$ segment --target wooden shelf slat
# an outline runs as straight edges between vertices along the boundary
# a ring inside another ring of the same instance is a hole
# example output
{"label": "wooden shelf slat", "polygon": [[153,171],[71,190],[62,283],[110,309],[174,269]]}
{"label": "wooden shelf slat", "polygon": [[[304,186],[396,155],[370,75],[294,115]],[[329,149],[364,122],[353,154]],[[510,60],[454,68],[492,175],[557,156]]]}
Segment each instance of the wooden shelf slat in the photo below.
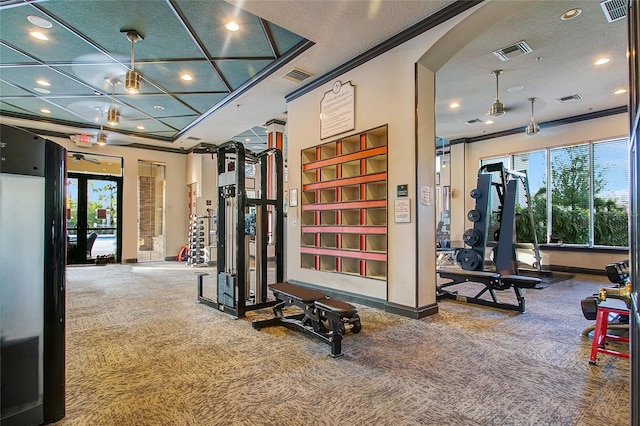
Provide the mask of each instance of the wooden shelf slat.
{"label": "wooden shelf slat", "polygon": [[379,200],[367,200],[346,202],[326,203],[307,204],[302,206],[302,210],[307,211],[315,211],[338,210],[367,209],[366,208],[386,208],[386,199],[381,199]]}
{"label": "wooden shelf slat", "polygon": [[328,158],[306,163],[302,165],[302,171],[306,171],[328,166],[340,164],[351,161],[363,159],[370,157],[386,154],[387,150],[387,146],[382,146],[378,147],[372,148],[356,152],[342,155],[330,158]]}
{"label": "wooden shelf slat", "polygon": [[303,184],[302,191],[323,189],[353,185],[382,181],[386,182],[387,172],[382,172],[378,173],[360,176],[333,180],[313,183]]}
{"label": "wooden shelf slat", "polygon": [[302,226],[302,233],[309,233],[313,234],[318,233],[329,233],[352,234],[382,235],[384,236],[387,232],[386,226],[334,226],[329,225],[325,226]]}
{"label": "wooden shelf slat", "polygon": [[335,256],[358,259],[365,260],[370,260],[382,262],[386,262],[387,258],[387,254],[383,252],[368,252],[356,250],[344,250],[328,248],[321,248],[301,246],[299,251],[302,253],[318,255]]}

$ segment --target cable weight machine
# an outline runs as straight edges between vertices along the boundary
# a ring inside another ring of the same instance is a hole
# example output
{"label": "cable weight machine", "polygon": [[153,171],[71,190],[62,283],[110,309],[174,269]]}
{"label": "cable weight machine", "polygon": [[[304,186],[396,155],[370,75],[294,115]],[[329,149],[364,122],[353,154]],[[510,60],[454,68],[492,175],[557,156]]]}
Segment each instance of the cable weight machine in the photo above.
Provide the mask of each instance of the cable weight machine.
{"label": "cable weight machine", "polygon": [[[283,158],[280,150],[271,148],[256,154],[245,150],[243,144],[231,141],[217,146],[217,179],[218,193],[217,216],[217,301],[202,296],[202,286],[198,285],[198,301],[239,318],[244,316],[247,311],[273,306],[277,301],[267,299],[267,284],[283,282],[283,226],[284,222],[283,203]],[[273,274],[269,267],[270,248],[273,249]],[[255,267],[251,268],[252,259]]]}

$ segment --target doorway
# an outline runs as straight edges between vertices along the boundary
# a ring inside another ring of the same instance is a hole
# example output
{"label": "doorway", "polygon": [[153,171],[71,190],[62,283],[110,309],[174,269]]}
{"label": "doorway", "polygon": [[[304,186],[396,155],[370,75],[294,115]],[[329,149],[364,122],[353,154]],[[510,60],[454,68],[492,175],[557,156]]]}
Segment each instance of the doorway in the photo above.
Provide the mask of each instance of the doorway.
{"label": "doorway", "polygon": [[138,251],[137,256],[138,262],[161,261],[165,260],[166,253],[165,232],[165,193],[166,187],[165,164],[145,161],[138,161]]}
{"label": "doorway", "polygon": [[67,189],[68,196],[66,217],[67,221],[67,264],[81,264],[94,263],[98,260],[102,260],[106,263],[119,263],[121,259],[121,225],[122,183],[122,177],[105,176],[68,172]]}

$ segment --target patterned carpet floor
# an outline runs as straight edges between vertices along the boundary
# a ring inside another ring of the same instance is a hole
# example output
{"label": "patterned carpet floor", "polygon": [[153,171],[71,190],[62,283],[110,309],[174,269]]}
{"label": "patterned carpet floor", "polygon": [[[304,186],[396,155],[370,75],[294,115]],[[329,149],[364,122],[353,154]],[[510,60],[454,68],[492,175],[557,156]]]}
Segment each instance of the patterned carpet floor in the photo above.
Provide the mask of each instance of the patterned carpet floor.
{"label": "patterned carpet floor", "polygon": [[591,323],[581,315],[580,300],[609,284],[605,277],[580,275],[540,290],[526,290],[527,313],[523,314],[451,301],[440,302],[438,314],[418,321],[364,306],[358,306],[363,328],[359,334],[348,334],[343,341],[343,358],[330,358],[327,344],[279,326],[256,331],[251,326],[251,319],[270,317],[270,309],[256,311],[238,320],[196,301],[196,272],[211,272],[206,285],[213,288],[215,268],[189,268],[180,263],[162,262],[145,264],[71,267],[67,269],[67,364],[66,417],[55,425],[501,425],[629,425],[629,360],[601,354],[597,366],[588,365],[590,340],[580,334]]}

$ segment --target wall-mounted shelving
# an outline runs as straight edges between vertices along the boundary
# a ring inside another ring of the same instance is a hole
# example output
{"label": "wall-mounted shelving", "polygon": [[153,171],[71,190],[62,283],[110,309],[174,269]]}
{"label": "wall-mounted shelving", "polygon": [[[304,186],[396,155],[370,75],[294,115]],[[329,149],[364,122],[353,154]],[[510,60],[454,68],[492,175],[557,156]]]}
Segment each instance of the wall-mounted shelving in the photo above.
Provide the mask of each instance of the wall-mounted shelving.
{"label": "wall-mounted shelving", "polygon": [[303,150],[301,154],[302,171],[301,210],[301,268],[357,275],[377,279],[387,278],[387,126],[378,128]]}

